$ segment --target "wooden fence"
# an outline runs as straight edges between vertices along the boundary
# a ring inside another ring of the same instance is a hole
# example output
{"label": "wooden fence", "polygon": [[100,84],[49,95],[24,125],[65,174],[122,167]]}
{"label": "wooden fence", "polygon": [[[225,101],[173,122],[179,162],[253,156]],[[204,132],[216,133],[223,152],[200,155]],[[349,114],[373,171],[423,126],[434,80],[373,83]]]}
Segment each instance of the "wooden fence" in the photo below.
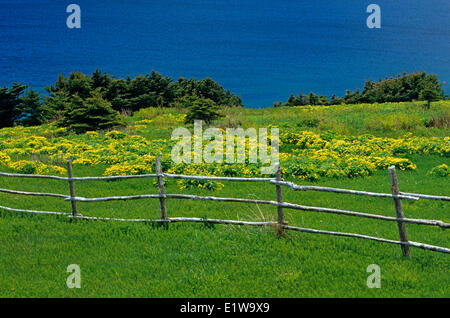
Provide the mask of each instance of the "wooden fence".
{"label": "wooden fence", "polygon": [[[409,241],[406,228],[407,223],[440,227],[445,229],[450,227],[450,223],[437,220],[405,218],[402,207],[402,200],[417,200],[422,199],[433,200],[450,201],[450,197],[400,192],[396,173],[395,166],[388,167],[391,183],[392,193],[380,193],[327,187],[298,185],[291,182],[282,181],[280,165],[276,165],[275,178],[254,178],[232,177],[197,176],[163,173],[159,156],[156,160],[156,174],[130,175],[124,176],[86,177],[73,177],[72,162],[68,161],[68,177],[44,175],[34,175],[7,173],[0,172],[1,177],[36,178],[68,181],[70,195],[48,193],[20,191],[0,188],[0,192],[28,196],[43,196],[60,198],[71,202],[72,213],[16,209],[0,205],[0,209],[16,212],[43,214],[64,215],[70,218],[89,220],[109,220],[129,222],[155,222],[162,223],[167,227],[169,223],[182,222],[206,222],[218,224],[261,226],[274,226],[277,230],[277,234],[282,235],[287,230],[311,233],[358,238],[400,245],[404,257],[410,258],[410,247],[413,247],[450,254],[450,248]],[[277,207],[277,222],[257,222],[215,219],[207,219],[192,217],[167,217],[166,199],[185,199],[272,205]],[[352,233],[328,231],[290,226],[284,219],[284,209],[288,209],[353,216],[393,222],[397,223],[400,241]],[[267,182],[274,185],[276,190],[276,201],[225,197],[188,195],[188,194],[165,194],[164,178],[244,182]],[[284,202],[282,192],[283,186],[296,191],[319,191],[393,199],[396,213],[395,217],[352,211],[302,205]],[[94,217],[83,216],[78,211],[77,202],[99,202],[119,200],[151,199],[159,199],[161,219],[133,219]],[[76,197],[75,183],[93,180],[113,180],[134,179],[136,178],[157,178],[158,194],[151,194],[128,196],[118,196],[95,198]]]}

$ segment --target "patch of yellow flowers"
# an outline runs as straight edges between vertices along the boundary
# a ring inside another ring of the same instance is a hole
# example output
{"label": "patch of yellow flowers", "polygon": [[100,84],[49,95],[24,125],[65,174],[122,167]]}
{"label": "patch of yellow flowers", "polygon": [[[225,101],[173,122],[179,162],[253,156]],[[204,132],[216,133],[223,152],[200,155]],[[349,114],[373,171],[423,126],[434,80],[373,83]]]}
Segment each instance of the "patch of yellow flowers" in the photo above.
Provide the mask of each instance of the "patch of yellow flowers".
{"label": "patch of yellow flowers", "polygon": [[[105,165],[104,176],[154,173],[155,158],[161,154],[164,172],[177,173],[196,175],[209,175],[254,177],[260,175],[262,163],[249,163],[175,164],[171,157],[171,151],[176,141],[161,139],[149,140],[141,136],[128,134],[120,131],[111,131],[106,133],[88,132],[82,135],[66,135],[63,128],[58,128],[53,125],[36,127],[19,127],[0,129],[0,166],[7,167],[18,173],[57,174],[65,174],[66,170],[62,166],[68,159],[72,159],[74,165]],[[408,134],[400,138],[377,137],[370,135],[352,137],[339,135],[329,132],[320,134],[307,131],[301,132],[280,133],[280,150],[289,149],[279,154],[283,175],[306,180],[316,180],[322,177],[353,177],[369,175],[375,171],[393,165],[403,170],[416,170],[416,165],[403,156],[409,154],[435,154],[450,157],[450,138],[418,137]],[[217,182],[190,180],[182,180],[177,182],[181,189],[195,187],[215,190],[223,188],[223,184]],[[149,125],[152,120],[143,120],[135,123],[139,126]],[[204,142],[205,147],[209,142]]]}

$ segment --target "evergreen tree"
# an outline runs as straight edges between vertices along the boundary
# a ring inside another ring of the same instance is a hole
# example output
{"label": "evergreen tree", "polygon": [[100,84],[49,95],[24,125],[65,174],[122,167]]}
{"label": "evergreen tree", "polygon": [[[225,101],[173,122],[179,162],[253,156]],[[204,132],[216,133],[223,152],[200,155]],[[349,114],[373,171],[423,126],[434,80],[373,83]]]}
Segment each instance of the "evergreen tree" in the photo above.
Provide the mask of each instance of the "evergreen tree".
{"label": "evergreen tree", "polygon": [[321,105],[325,105],[323,106],[329,105],[328,97],[324,95],[320,95],[319,97],[318,104]]}
{"label": "evergreen tree", "polygon": [[430,109],[431,103],[433,101],[437,101],[442,99],[443,97],[442,90],[437,87],[431,83],[426,83],[422,89],[419,93],[419,99],[421,100],[425,100],[427,103],[427,109]]}
{"label": "evergreen tree", "polygon": [[209,124],[211,121],[222,117],[222,114],[220,114],[218,105],[213,101],[209,99],[195,99],[190,102],[190,108],[188,113],[185,119],[185,123],[192,123],[196,120],[201,120]]}
{"label": "evergreen tree", "polygon": [[58,91],[54,93],[53,92],[53,96],[46,97],[44,98],[43,113],[44,118],[48,121],[57,120],[62,117],[68,103],[70,99],[68,95],[65,91]]}
{"label": "evergreen tree", "polygon": [[112,108],[111,103],[103,99],[98,92],[95,95],[84,100],[77,95],[73,96],[69,105],[68,105],[63,113],[63,117],[58,126],[66,127],[72,130],[76,133],[82,133],[89,131],[102,130],[122,125],[120,118],[119,113]]}
{"label": "evergreen tree", "polygon": [[19,106],[20,102],[20,97],[23,93],[27,87],[27,86],[20,83],[13,83],[13,86],[10,88],[4,87],[0,88],[0,128],[13,126],[17,119],[19,118],[20,114]]}
{"label": "evergreen tree", "polygon": [[296,106],[295,103],[296,105],[297,98],[295,97],[293,93],[292,92],[286,103],[286,106]]}
{"label": "evergreen tree", "polygon": [[92,74],[91,79],[91,86],[93,90],[95,90],[99,88],[102,92],[108,88],[111,83],[113,79],[106,73],[101,74],[103,73],[100,70],[96,69],[96,71]]}
{"label": "evergreen tree", "polygon": [[41,125],[44,121],[44,116],[43,111],[40,94],[32,89],[29,89],[25,94],[25,96],[19,98],[18,113],[18,118],[16,122],[17,123],[24,126],[32,126]]}
{"label": "evergreen tree", "polygon": [[314,94],[316,93],[310,92],[308,98],[309,100],[308,101],[310,105],[317,105],[319,103],[319,99],[318,95]]}
{"label": "evergreen tree", "polygon": [[84,99],[91,97],[93,92],[92,85],[92,81],[89,75],[84,74],[80,72],[74,72],[70,73],[66,83],[66,90],[70,96],[78,95],[80,97]]}
{"label": "evergreen tree", "polygon": [[54,85],[49,86],[45,87],[45,90],[51,94],[54,93],[61,91],[65,91],[66,87],[66,79],[61,72],[60,74],[59,72],[58,77]]}
{"label": "evergreen tree", "polygon": [[343,102],[342,98],[337,97],[334,93],[331,97],[330,101],[330,105],[337,105],[343,103]]}

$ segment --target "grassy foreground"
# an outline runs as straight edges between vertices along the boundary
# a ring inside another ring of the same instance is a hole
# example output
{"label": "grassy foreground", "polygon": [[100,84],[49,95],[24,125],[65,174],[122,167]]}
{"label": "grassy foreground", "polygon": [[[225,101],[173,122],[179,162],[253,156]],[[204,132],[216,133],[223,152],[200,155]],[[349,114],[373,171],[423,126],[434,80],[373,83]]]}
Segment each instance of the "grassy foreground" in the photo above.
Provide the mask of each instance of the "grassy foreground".
{"label": "grassy foreground", "polygon": [[[313,234],[288,232],[286,238],[277,238],[272,228],[254,228],[201,224],[171,224],[168,230],[151,224],[76,221],[54,216],[36,216],[0,211],[0,297],[450,297],[449,255],[411,248],[412,260],[403,260],[399,246],[362,240]],[[399,239],[396,223],[345,216],[286,210],[286,218],[290,225],[327,230],[359,233],[393,239]],[[168,216],[192,216],[210,218],[253,220],[275,220],[276,207],[183,200],[167,200]],[[395,216],[393,200],[313,192],[294,192],[283,188],[284,200],[288,202]],[[410,159],[418,166],[416,170],[398,172],[401,191],[448,195],[448,178],[429,175],[430,169],[443,163],[450,164],[449,158],[433,155],[410,155]],[[159,204],[157,200],[79,204],[79,209],[84,215],[114,217],[159,218]],[[158,192],[150,179],[77,184],[77,196],[94,197]],[[202,189],[184,190],[183,193],[265,199],[275,199],[275,187],[265,184],[226,183],[221,191],[214,192]],[[370,177],[323,179],[315,184],[389,193],[388,171],[376,171]],[[0,205],[22,208],[70,212],[70,204],[57,199],[25,197],[0,193]],[[450,221],[448,202],[420,200],[416,202],[403,202],[406,217]],[[68,193],[68,184],[56,181],[12,179],[0,177],[0,187],[5,188],[44,192]],[[450,247],[449,233],[439,228],[407,224],[409,240]],[[248,116],[226,118],[222,121],[240,118],[249,126],[274,123],[281,114],[276,110],[236,110],[230,112],[245,112]],[[162,117],[151,128],[140,133],[148,138],[170,138],[170,126],[163,124],[165,113],[154,115]],[[82,289],[69,289],[66,285],[68,264],[78,264],[81,268]],[[369,264],[378,264],[381,269],[381,289],[371,289],[366,286]],[[300,123],[303,110],[288,109],[279,121],[281,132],[284,124],[295,130],[295,117]],[[357,134],[360,112],[356,106],[354,112],[341,117],[349,134]],[[101,175],[106,168],[101,166],[75,166],[75,176]],[[421,135],[448,136],[448,127],[422,128]],[[168,181],[166,193],[181,193],[175,182]],[[395,134],[404,133],[408,128],[391,126]],[[374,134],[391,135],[383,130],[373,128]],[[377,113],[367,112],[366,116],[382,116]],[[308,128],[320,130],[320,124]],[[304,184],[312,184],[305,181],[295,181]],[[428,111],[423,116],[432,116]]]}

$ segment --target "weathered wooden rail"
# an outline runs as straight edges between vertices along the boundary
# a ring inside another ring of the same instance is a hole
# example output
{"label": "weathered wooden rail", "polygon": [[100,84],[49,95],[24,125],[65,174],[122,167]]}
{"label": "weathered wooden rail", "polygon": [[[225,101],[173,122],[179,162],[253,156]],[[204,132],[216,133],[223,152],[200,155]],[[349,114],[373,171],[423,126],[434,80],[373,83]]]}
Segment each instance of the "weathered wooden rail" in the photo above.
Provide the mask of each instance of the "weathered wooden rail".
{"label": "weathered wooden rail", "polygon": [[[450,197],[400,192],[395,167],[391,166],[388,170],[391,182],[391,193],[382,193],[327,187],[298,185],[294,183],[283,181],[280,166],[276,165],[275,178],[259,178],[196,176],[164,173],[161,164],[161,158],[156,158],[156,174],[150,174],[123,176],[89,177],[74,177],[71,161],[68,162],[68,177],[41,175],[34,175],[7,173],[0,172],[0,176],[9,177],[50,179],[68,182],[70,195],[38,192],[29,192],[0,188],[0,192],[10,194],[30,196],[43,196],[60,198],[71,203],[72,213],[17,209],[0,205],[0,209],[13,212],[40,214],[62,215],[72,218],[88,220],[118,221],[127,222],[153,222],[162,223],[167,227],[169,223],[184,222],[205,222],[217,224],[223,224],[247,226],[274,226],[277,230],[278,235],[283,235],[285,230],[289,230],[310,233],[358,238],[392,244],[401,245],[403,256],[410,258],[409,247],[413,247],[450,254],[450,248],[409,241],[406,229],[406,224],[413,224],[435,226],[446,229],[450,228],[450,224],[439,220],[405,218],[401,204],[402,200],[417,200],[421,199],[450,201]],[[206,219],[191,217],[167,217],[166,199],[183,199],[272,205],[277,208],[277,222],[259,222],[213,219]],[[284,218],[284,209],[287,209],[361,217],[385,221],[396,222],[399,232],[399,241],[353,233],[338,232],[296,227],[288,225]],[[276,201],[268,200],[207,196],[190,195],[186,194],[165,194],[164,178],[203,180],[243,182],[267,182],[274,185],[276,189]],[[302,205],[284,202],[282,192],[283,186],[296,191],[318,191],[393,199],[396,213],[395,217],[352,211]],[[158,199],[160,203],[160,219],[132,219],[83,216],[78,211],[77,202],[100,202],[120,200],[138,200],[141,199]],[[148,194],[128,196],[115,196],[96,198],[86,198],[76,196],[75,183],[86,181],[120,180],[137,178],[157,178],[158,194]]]}

